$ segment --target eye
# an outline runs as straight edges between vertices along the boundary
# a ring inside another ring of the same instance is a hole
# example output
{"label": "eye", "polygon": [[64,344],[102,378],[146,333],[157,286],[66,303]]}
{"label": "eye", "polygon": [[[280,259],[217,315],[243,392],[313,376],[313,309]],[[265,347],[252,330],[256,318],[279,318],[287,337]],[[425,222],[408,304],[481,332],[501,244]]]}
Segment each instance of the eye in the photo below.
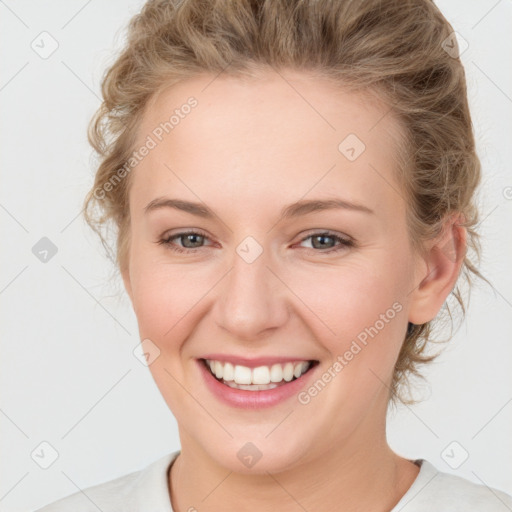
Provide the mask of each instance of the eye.
{"label": "eye", "polygon": [[[156,243],[163,245],[175,252],[180,253],[192,252],[205,246],[204,242],[209,239],[205,232],[190,230],[191,231],[180,232],[163,238]],[[305,248],[313,250],[313,252],[328,253],[337,252],[345,249],[349,247],[355,247],[355,242],[351,239],[342,237],[334,233],[327,231],[324,231],[311,234],[301,240],[301,243],[311,239],[311,248]],[[176,240],[180,240],[181,246],[175,243]],[[314,249],[320,249],[319,251]]]}
{"label": "eye", "polygon": [[[157,242],[158,244],[163,245],[176,252],[180,253],[191,252],[202,247],[203,242],[208,239],[207,235],[200,231],[191,231],[181,232],[165,237]],[[184,244],[180,247],[174,243],[175,240],[179,240]]]}
{"label": "eye", "polygon": [[[354,241],[348,238],[344,238],[334,233],[327,231],[324,231],[311,234],[301,240],[301,243],[311,239],[311,249],[327,249],[320,251],[313,251],[316,252],[326,253],[337,252],[345,249],[348,247],[354,247],[355,245]],[[335,244],[338,242],[337,246],[331,244]],[[329,242],[330,239],[333,242]]]}

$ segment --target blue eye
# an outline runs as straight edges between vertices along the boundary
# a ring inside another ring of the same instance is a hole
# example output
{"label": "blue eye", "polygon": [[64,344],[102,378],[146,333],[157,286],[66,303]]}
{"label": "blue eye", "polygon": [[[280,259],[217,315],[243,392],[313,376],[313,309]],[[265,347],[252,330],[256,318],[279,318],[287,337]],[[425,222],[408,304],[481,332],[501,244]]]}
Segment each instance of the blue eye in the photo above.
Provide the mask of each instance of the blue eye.
{"label": "blue eye", "polygon": [[[205,233],[200,231],[185,231],[164,238],[156,243],[163,245],[178,253],[192,253],[202,248],[205,241],[210,239]],[[312,240],[312,247],[307,249],[313,250],[313,252],[322,254],[340,251],[349,247],[354,247],[356,243],[351,239],[342,237],[328,231],[323,231],[310,234],[301,240],[302,243],[310,239]],[[332,247],[328,247],[329,243],[325,242],[330,239],[339,244]],[[180,240],[181,246],[175,244],[174,240]],[[319,242],[318,244],[314,242],[315,240]]]}

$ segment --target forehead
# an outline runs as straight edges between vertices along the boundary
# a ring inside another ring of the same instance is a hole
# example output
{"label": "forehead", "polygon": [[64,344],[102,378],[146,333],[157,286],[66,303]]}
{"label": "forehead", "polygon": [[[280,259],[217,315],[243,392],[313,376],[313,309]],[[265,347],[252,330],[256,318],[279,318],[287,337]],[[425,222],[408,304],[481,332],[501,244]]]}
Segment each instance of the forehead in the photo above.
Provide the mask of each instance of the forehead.
{"label": "forehead", "polygon": [[191,200],[203,199],[241,201],[281,205],[307,195],[338,196],[355,201],[368,198],[375,209],[387,209],[400,198],[394,178],[397,162],[397,142],[401,132],[387,105],[366,94],[345,92],[327,80],[296,72],[276,72],[270,71],[255,78],[201,75],[170,87],[154,97],[147,107],[139,128],[137,148],[150,138],[155,145],[133,171],[132,196],[141,208],[157,195],[178,191]]}

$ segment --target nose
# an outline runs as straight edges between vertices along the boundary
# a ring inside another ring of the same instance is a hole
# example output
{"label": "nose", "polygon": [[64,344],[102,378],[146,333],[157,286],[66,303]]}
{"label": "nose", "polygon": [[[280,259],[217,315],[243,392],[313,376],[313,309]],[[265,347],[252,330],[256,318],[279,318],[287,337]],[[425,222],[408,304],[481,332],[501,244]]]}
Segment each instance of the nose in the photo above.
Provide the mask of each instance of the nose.
{"label": "nose", "polygon": [[287,288],[277,276],[278,272],[274,269],[269,268],[269,259],[265,250],[256,260],[249,262],[235,252],[232,262],[232,268],[220,286],[213,309],[215,321],[219,327],[229,332],[232,339],[254,340],[268,334],[286,323],[289,313]]}

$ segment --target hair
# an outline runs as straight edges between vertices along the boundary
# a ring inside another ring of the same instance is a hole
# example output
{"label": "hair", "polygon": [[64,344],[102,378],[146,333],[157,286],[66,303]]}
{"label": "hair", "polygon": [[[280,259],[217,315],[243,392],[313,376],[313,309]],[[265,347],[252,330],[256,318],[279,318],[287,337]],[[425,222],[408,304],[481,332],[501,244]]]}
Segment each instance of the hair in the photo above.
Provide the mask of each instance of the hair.
{"label": "hair", "polygon": [[[99,236],[108,254],[120,270],[126,265],[130,241],[130,220],[128,196],[132,174],[126,171],[126,164],[132,155],[137,130],[147,105],[159,92],[177,83],[205,73],[252,77],[260,69],[293,69],[331,80],[343,90],[366,92],[383,101],[402,128],[405,137],[399,143],[397,176],[407,203],[407,226],[411,244],[421,253],[425,243],[441,234],[447,218],[459,213],[459,224],[466,228],[467,244],[456,286],[451,293],[465,316],[465,303],[461,288],[462,280],[471,287],[473,275],[485,279],[470,258],[470,252],[480,261],[479,235],[476,230],[480,218],[474,195],[481,178],[480,162],[476,152],[468,103],[464,68],[457,54],[446,51],[446,41],[458,48],[451,26],[431,0],[149,0],[129,22],[126,43],[119,55],[103,76],[101,86],[103,101],[89,124],[88,139],[100,159],[93,185],[84,202],[84,219]],[[409,376],[422,376],[417,368],[438,356],[426,350],[434,340],[434,327],[443,323],[443,309],[432,321],[419,325],[409,324],[396,364],[390,388],[390,399],[413,403],[401,393],[410,387]],[[110,249],[103,232],[110,224],[117,234],[115,255]],[[453,320],[447,300],[443,306]]]}

